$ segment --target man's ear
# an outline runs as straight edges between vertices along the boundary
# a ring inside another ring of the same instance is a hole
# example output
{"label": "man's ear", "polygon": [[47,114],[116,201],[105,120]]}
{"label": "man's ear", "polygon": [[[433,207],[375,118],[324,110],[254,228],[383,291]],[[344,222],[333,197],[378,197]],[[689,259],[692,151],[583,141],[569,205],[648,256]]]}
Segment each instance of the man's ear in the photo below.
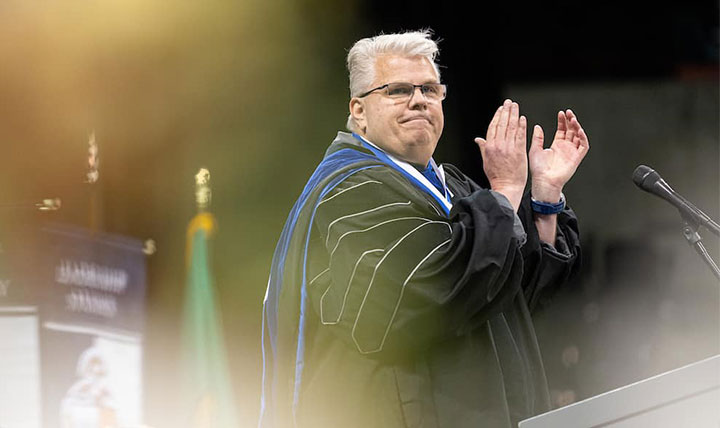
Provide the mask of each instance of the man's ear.
{"label": "man's ear", "polygon": [[349,106],[350,114],[353,118],[358,127],[362,131],[363,135],[366,131],[367,125],[366,116],[366,112],[364,104],[359,98],[354,97],[350,101]]}

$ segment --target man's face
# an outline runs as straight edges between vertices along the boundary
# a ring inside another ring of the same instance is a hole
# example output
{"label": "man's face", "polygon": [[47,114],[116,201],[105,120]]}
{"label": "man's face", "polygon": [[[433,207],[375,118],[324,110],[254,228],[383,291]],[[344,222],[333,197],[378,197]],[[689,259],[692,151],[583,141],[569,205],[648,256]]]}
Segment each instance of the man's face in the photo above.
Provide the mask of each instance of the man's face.
{"label": "man's face", "polygon": [[[442,102],[428,100],[417,87],[410,99],[400,100],[389,98],[383,90],[376,91],[362,98],[353,98],[350,102],[350,111],[361,129],[359,133],[378,146],[400,159],[423,167],[427,165],[436,147],[444,125]],[[405,82],[417,85],[429,83],[439,83],[438,77],[432,64],[426,57],[406,57],[388,54],[379,56],[375,65],[375,80],[368,90],[388,83]]]}

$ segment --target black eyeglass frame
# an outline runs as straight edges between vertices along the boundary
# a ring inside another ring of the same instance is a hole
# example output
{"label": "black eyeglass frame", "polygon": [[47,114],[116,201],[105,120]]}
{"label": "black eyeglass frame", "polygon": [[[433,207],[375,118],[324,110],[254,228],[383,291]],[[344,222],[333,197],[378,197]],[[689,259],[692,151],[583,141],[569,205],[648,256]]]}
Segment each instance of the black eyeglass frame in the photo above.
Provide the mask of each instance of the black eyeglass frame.
{"label": "black eyeglass frame", "polygon": [[447,84],[437,83],[428,83],[416,85],[408,82],[391,82],[372,89],[356,97],[358,98],[362,98],[376,91],[384,89],[389,87],[389,85],[400,83],[410,85],[413,87],[413,94],[416,88],[421,88],[421,92],[425,97],[425,92],[422,88],[429,85],[439,85],[443,91],[442,97],[437,101],[441,101],[445,99],[447,95]]}

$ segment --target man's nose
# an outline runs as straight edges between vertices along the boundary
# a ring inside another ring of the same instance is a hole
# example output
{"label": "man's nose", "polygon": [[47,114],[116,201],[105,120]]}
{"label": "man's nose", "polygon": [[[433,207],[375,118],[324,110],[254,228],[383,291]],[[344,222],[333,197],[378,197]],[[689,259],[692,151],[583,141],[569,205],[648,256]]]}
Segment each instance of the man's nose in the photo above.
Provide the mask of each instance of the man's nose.
{"label": "man's nose", "polygon": [[427,107],[428,100],[422,91],[422,87],[415,87],[413,92],[408,100],[410,108]]}

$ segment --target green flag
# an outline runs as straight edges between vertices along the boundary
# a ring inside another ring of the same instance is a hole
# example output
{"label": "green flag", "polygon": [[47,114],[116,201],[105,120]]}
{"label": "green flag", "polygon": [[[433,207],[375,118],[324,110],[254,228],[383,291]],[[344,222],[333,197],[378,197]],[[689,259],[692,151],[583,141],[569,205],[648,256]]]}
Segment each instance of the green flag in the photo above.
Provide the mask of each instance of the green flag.
{"label": "green flag", "polygon": [[184,397],[189,425],[194,428],[236,428],[238,424],[222,329],[220,311],[215,298],[210,267],[209,240],[215,229],[215,220],[210,213],[200,213],[190,222],[187,233],[187,250],[186,254],[187,272],[187,281],[184,308],[183,331],[183,357]]}

